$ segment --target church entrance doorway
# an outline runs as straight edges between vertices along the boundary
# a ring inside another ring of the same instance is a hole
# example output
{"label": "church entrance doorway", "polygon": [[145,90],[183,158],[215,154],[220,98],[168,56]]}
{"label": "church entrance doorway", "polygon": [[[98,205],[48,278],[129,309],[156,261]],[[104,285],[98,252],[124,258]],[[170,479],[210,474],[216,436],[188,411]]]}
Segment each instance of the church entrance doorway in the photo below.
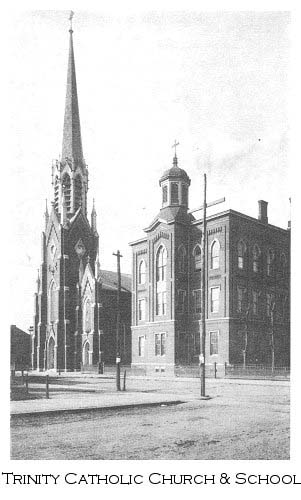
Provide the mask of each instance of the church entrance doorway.
{"label": "church entrance doorway", "polygon": [[84,343],[83,354],[83,364],[84,366],[89,365],[89,350],[90,346],[88,341],[86,341],[85,345]]}
{"label": "church entrance doorway", "polygon": [[55,342],[53,337],[50,337],[48,344],[48,369],[54,369],[54,358],[55,346]]}

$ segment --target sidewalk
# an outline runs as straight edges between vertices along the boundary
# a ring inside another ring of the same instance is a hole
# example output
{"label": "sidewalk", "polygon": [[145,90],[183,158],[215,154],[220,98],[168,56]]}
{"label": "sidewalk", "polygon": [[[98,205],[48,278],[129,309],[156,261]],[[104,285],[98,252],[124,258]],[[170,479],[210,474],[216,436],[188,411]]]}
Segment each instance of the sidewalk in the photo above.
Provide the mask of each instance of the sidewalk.
{"label": "sidewalk", "polygon": [[11,417],[19,416],[47,414],[52,414],[66,412],[79,412],[89,410],[115,409],[122,408],[153,406],[178,404],[187,400],[174,395],[169,394],[134,392],[116,392],[114,393],[96,393],[92,395],[82,394],[59,394],[50,395],[49,399],[45,399],[17,401],[11,401]]}

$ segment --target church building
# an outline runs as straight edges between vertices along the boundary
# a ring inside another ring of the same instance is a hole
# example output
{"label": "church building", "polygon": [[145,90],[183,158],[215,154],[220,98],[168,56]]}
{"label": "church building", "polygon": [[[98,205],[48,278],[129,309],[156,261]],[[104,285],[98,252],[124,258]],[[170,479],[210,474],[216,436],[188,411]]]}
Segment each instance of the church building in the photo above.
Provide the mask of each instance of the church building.
{"label": "church building", "polygon": [[[39,370],[51,369],[58,370],[101,370],[104,363],[114,363],[116,356],[117,273],[101,270],[98,256],[99,240],[96,211],[94,204],[89,221],[87,213],[88,169],[83,155],[73,45],[73,31],[71,26],[70,33],[66,96],[61,159],[53,162],[52,172],[53,199],[50,214],[46,206],[44,231],[41,240],[41,263],[35,296],[34,328],[32,336],[32,368]],[[127,275],[122,275],[120,304],[121,312],[121,354],[122,362],[130,362],[131,350],[131,334],[130,330],[131,312],[131,278]]]}
{"label": "church building", "polygon": [[260,200],[258,218],[254,218],[233,210],[227,210],[206,217],[207,244],[205,258],[205,270],[202,267],[202,246],[203,220],[196,219],[189,210],[189,188],[191,181],[186,171],[178,166],[178,159],[175,153],[172,167],[164,172],[159,182],[162,195],[162,205],[158,214],[149,226],[144,229],[144,237],[132,243],[132,369],[138,373],[155,374],[175,374],[181,366],[197,365],[199,361],[202,302],[201,298],[202,274],[205,271],[205,305],[206,339],[205,360],[207,368],[218,366],[221,371],[225,364],[256,364],[282,366],[289,366],[290,344],[290,231],[268,223],[267,202]]}

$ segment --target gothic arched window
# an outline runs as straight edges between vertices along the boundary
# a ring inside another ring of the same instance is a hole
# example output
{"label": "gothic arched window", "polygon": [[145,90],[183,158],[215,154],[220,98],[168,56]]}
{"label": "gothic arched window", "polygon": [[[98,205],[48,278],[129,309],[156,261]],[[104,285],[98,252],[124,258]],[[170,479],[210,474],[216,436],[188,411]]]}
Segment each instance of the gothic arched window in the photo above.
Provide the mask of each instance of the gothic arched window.
{"label": "gothic arched window", "polygon": [[238,244],[238,260],[237,264],[239,269],[244,269],[245,267],[245,262],[246,246],[244,242],[242,241],[241,240]]}
{"label": "gothic arched window", "polygon": [[87,333],[91,332],[92,328],[92,311],[91,300],[88,298],[87,298],[84,304],[84,313],[83,317],[84,321],[84,331]]}
{"label": "gothic arched window", "polygon": [[66,206],[67,208],[67,212],[70,212],[71,208],[71,185],[70,176],[66,173],[65,172],[62,183],[63,191],[65,199]]}
{"label": "gothic arched window", "polygon": [[200,245],[196,245],[196,246],[193,253],[194,257],[194,269],[197,270],[201,270],[202,264],[202,253]]}
{"label": "gothic arched window", "polygon": [[55,283],[56,282],[52,281],[49,288],[49,302],[48,300],[49,308],[49,322],[52,323],[57,320],[57,313],[56,294]]}
{"label": "gothic arched window", "polygon": [[253,260],[252,264],[253,266],[253,271],[256,273],[260,272],[259,271],[260,259],[260,250],[257,244],[253,246],[253,252],[252,256]]}
{"label": "gothic arched window", "polygon": [[146,265],[144,260],[141,260],[139,264],[138,273],[138,284],[145,284],[146,276]]}
{"label": "gothic arched window", "polygon": [[82,181],[80,175],[77,175],[75,179],[74,186],[74,207],[76,211],[81,205],[82,203]]}
{"label": "gothic arched window", "polygon": [[219,267],[219,257],[220,249],[219,242],[216,240],[212,243],[211,248],[211,253],[210,264],[211,269],[218,269]]}

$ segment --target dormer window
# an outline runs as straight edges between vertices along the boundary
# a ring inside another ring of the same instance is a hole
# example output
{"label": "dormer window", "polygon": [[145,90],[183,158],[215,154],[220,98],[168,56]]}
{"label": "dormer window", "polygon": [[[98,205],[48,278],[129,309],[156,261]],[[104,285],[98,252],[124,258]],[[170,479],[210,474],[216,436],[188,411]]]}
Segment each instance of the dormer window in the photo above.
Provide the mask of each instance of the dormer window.
{"label": "dormer window", "polygon": [[178,183],[172,182],[171,183],[171,204],[179,204],[179,187]]}

